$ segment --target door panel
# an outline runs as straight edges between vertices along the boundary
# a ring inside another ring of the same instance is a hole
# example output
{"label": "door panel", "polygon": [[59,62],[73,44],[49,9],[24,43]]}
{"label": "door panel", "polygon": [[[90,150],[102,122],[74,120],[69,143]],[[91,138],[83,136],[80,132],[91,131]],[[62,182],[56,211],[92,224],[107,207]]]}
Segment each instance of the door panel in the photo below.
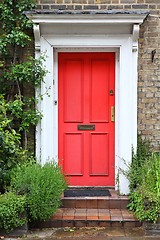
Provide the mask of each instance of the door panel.
{"label": "door panel", "polygon": [[109,171],[108,166],[108,159],[109,161],[108,155],[109,149],[108,142],[109,144],[108,138],[108,134],[106,133],[91,133],[90,137],[90,175],[94,176],[95,175],[97,176],[108,175]]}
{"label": "door panel", "polygon": [[[83,160],[83,134],[81,133],[66,133],[64,137],[64,160],[65,158],[64,165],[64,171],[66,175],[70,176],[77,175],[82,175],[83,163],[82,158]],[[76,158],[76,162],[75,160]]]}
{"label": "door panel", "polygon": [[109,67],[107,63],[102,60],[95,60],[91,62],[91,80],[90,84],[91,94],[91,116],[90,121],[93,122],[108,122],[108,114],[109,108],[105,106],[108,106],[108,98],[107,94],[108,90],[108,82],[105,80],[108,79],[108,73],[109,75],[108,67]]}
{"label": "door panel", "polygon": [[[64,114],[64,122],[82,122],[82,108],[83,88],[82,75],[83,71],[82,69],[83,67],[83,61],[81,60],[76,59],[74,60],[66,60],[65,63],[65,67],[64,71],[65,77],[65,81],[63,82],[64,86],[63,85],[64,93],[63,92],[64,99],[64,104],[63,108]],[[76,111],[73,111],[73,109],[76,104]]]}
{"label": "door panel", "polygon": [[114,94],[115,90],[115,57],[114,53],[58,53],[58,98],[59,102],[58,113],[59,128],[58,132],[59,136],[58,147],[58,151],[59,163],[62,167],[64,174],[69,177],[69,181],[70,185],[77,186],[114,186],[114,123],[111,118],[111,108],[114,104],[115,98]]}

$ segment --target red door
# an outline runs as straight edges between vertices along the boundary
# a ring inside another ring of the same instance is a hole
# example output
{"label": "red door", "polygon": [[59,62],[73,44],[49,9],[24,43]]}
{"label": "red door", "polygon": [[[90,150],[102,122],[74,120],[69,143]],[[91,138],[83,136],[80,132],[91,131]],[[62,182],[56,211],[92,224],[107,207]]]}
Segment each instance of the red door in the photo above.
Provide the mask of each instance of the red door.
{"label": "red door", "polygon": [[59,162],[62,167],[64,174],[68,177],[70,186],[114,186],[115,183],[114,178],[114,122],[114,108],[115,98],[114,94],[115,90],[115,53],[59,53],[58,56],[59,61],[58,66],[59,86],[58,84],[59,104],[59,133],[58,152]]}

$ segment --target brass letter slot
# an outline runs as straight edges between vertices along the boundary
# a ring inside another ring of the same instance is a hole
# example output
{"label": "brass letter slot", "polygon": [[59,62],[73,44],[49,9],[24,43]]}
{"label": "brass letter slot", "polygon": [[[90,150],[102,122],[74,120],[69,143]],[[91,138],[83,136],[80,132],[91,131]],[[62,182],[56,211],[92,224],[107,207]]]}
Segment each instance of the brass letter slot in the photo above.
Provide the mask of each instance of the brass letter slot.
{"label": "brass letter slot", "polygon": [[91,124],[87,125],[78,125],[78,130],[86,130],[84,131],[91,130],[95,130],[95,125],[89,125]]}

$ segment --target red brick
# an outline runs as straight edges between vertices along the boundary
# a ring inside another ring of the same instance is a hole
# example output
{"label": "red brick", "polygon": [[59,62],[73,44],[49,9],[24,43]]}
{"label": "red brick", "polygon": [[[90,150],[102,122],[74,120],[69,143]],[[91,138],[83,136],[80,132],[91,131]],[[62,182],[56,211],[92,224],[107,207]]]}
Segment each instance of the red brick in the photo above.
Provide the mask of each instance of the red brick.
{"label": "red brick", "polygon": [[87,221],[82,221],[84,220],[80,221],[75,221],[75,227],[86,227],[87,225]]}
{"label": "red brick", "polygon": [[109,199],[98,199],[97,202],[98,204],[98,208],[109,209]]}
{"label": "red brick", "polygon": [[99,226],[99,222],[97,221],[88,221],[87,223],[87,227],[98,227]]}
{"label": "red brick", "polygon": [[104,215],[106,216],[99,215],[99,220],[110,221],[111,219],[110,215]]}
{"label": "red brick", "polygon": [[62,227],[74,227],[74,221],[70,220],[63,220],[62,223]]}
{"label": "red brick", "polygon": [[111,225],[111,222],[109,221],[99,221],[99,227],[109,227],[110,229]]}
{"label": "red brick", "polygon": [[95,199],[90,199],[92,200],[87,199],[86,202],[86,206],[88,210],[90,208],[93,209],[95,208],[96,210],[98,206],[97,205],[97,201],[99,200]]}
{"label": "red brick", "polygon": [[109,205],[110,209],[120,209],[121,207],[121,200],[119,199],[110,199]]}
{"label": "red brick", "polygon": [[68,199],[64,198],[63,200],[62,198],[62,206],[65,208],[75,208],[76,206],[76,200],[74,199]]}
{"label": "red brick", "polygon": [[76,208],[86,208],[86,199],[76,199]]}

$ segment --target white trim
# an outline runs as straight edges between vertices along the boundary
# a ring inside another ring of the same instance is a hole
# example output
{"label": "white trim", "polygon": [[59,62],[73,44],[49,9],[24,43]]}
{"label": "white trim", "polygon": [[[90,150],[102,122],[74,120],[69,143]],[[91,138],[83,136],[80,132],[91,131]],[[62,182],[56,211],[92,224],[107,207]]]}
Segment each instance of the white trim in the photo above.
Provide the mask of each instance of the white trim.
{"label": "white trim", "polygon": [[[48,72],[44,83],[42,83],[41,90],[42,96],[47,90],[50,97],[44,95],[39,107],[43,114],[41,122],[37,128],[37,143],[36,152],[38,157],[41,157],[42,165],[46,162],[48,158],[52,158],[57,159],[58,153],[58,69],[58,60],[57,53],[60,51],[101,51],[103,52],[112,51],[116,52],[116,78],[115,101],[115,173],[117,176],[119,168],[126,169],[123,159],[128,163],[131,161],[131,155],[132,145],[136,148],[137,138],[137,67],[138,47],[139,25],[145,16],[127,16],[121,15],[114,18],[110,16],[109,17],[98,15],[98,17],[84,16],[67,16],[43,15],[30,15],[30,18],[35,22],[40,23],[40,28],[35,27],[36,48],[37,52],[36,57],[39,56],[38,51],[39,43],[40,45],[41,53],[46,53],[47,56],[45,64],[49,72]],[[120,192],[124,194],[128,194],[128,183],[124,175],[119,175],[119,182]],[[106,26],[109,28],[114,25],[114,29],[112,29],[112,34],[102,34],[96,32],[97,26],[93,27],[95,22],[99,24],[103,23],[100,27],[105,30]],[[93,28],[93,33],[83,34],[83,23],[85,29],[86,20]],[[63,29],[68,26],[70,22],[78,25],[76,31],[71,28],[69,33],[63,33]],[[122,34],[116,34],[117,29],[122,25],[124,26],[124,23],[128,24],[129,28],[122,27]],[[57,30],[55,23],[62,23],[62,33],[57,24]],[[130,33],[130,23],[133,29]],[[53,31],[51,23],[53,24],[54,30]],[[81,32],[78,31],[81,25]],[[46,30],[48,26],[48,35]],[[126,34],[126,28],[129,32]],[[40,34],[37,33],[39,28]],[[119,25],[114,24],[119,22]],[[39,34],[40,36],[40,43],[39,40]],[[43,28],[41,25],[43,22]]]}
{"label": "white trim", "polygon": [[88,36],[88,35],[64,35],[42,35],[42,39],[43,38],[47,41],[50,46],[58,48],[64,48],[64,46],[67,48],[74,48],[72,47],[79,48],[83,48],[81,47],[90,48],[107,48],[105,47],[112,48],[119,47],[127,40],[125,39],[132,35],[130,34],[129,34],[121,36],[119,35],[95,35]]}
{"label": "white trim", "polygon": [[68,14],[51,14],[53,13],[45,14],[38,14],[26,13],[26,16],[30,19],[35,23],[55,24],[59,23],[64,24],[76,23],[74,24],[80,23],[87,24],[85,23],[96,24],[94,23],[103,24],[101,23],[110,24],[120,24],[124,23],[137,24],[141,24],[146,16],[148,14],[144,13],[146,14],[74,14],[76,15]]}
{"label": "white trim", "polygon": [[38,51],[40,50],[40,29],[39,24],[35,24],[33,27],[34,34],[35,40],[35,50]]}
{"label": "white trim", "polygon": [[[128,71],[132,68],[132,51],[129,49],[132,49],[132,40],[131,36],[119,37],[116,39],[111,37],[103,39],[103,36],[99,38],[97,44],[97,37],[92,36],[91,43],[92,49],[88,47],[88,42],[85,46],[84,44],[79,45],[79,41],[77,38],[78,45],[75,40],[75,45],[79,47],[74,49],[71,42],[66,45],[66,41],[64,39],[64,48],[59,48],[59,41],[54,42],[55,45],[54,56],[52,56],[53,50],[52,43],[49,39],[51,38],[46,36],[41,38],[42,52],[46,51],[47,57],[48,55],[46,64],[49,71],[48,76],[46,79],[48,88],[51,85],[50,93],[51,97],[44,97],[42,108],[44,116],[42,120],[42,135],[41,137],[42,141],[41,154],[43,164],[45,159],[52,158],[57,158],[58,152],[58,110],[57,105],[53,105],[54,101],[58,101],[58,78],[57,71],[58,67],[57,62],[57,52],[60,51],[79,51],[112,51],[116,52],[116,97],[115,101],[116,109],[115,117],[116,115],[115,124],[115,154],[116,174],[119,167],[124,168],[122,159],[130,161],[131,157],[132,137],[134,133],[132,132],[137,132],[137,126],[134,127],[130,126],[137,115],[133,117],[132,114],[128,114],[129,110],[132,109],[132,102],[131,98],[132,92],[132,81],[127,81],[132,78],[132,71]],[[126,184],[126,180],[122,175],[120,178],[120,188],[122,193],[128,193],[128,184]],[[50,59],[54,59],[54,71],[53,70],[52,63],[51,64]],[[81,42],[86,43],[86,39],[81,38]],[[118,63],[118,61],[119,52],[120,50],[120,58]],[[45,89],[46,85],[45,83],[42,89]],[[112,48],[109,47],[112,41]],[[93,47],[99,45],[99,48]],[[54,77],[54,86],[52,80]],[[45,145],[45,142],[50,144]],[[53,72],[55,73],[53,78]]]}
{"label": "white trim", "polygon": [[139,37],[139,25],[138,24],[134,24],[133,27],[133,42],[137,42]]}
{"label": "white trim", "polygon": [[[38,161],[41,161],[41,150],[40,152],[41,146],[41,121],[37,124],[36,129],[36,136],[35,134],[36,142],[35,150],[36,152],[36,157]],[[35,57],[37,60],[40,56],[41,55],[40,50],[41,45],[40,44],[40,34],[39,25],[35,25],[34,28],[35,44]],[[35,90],[35,95],[36,99],[40,100],[39,99],[40,94],[41,96],[41,87]],[[38,101],[37,106],[36,106],[39,111],[41,112],[41,102],[42,101]]]}

